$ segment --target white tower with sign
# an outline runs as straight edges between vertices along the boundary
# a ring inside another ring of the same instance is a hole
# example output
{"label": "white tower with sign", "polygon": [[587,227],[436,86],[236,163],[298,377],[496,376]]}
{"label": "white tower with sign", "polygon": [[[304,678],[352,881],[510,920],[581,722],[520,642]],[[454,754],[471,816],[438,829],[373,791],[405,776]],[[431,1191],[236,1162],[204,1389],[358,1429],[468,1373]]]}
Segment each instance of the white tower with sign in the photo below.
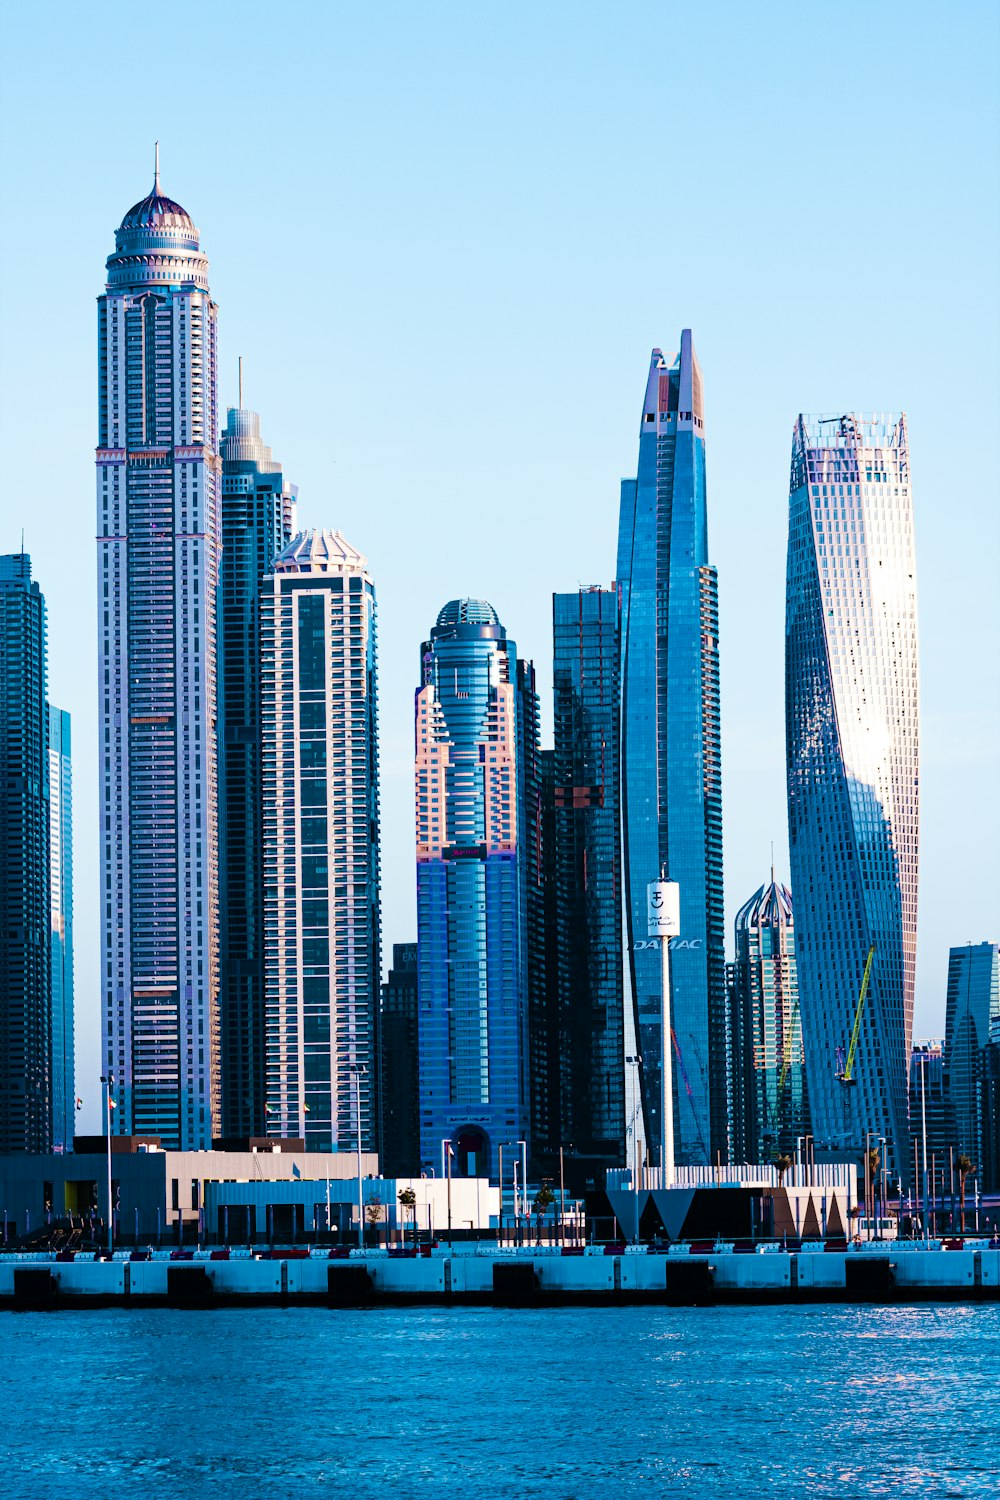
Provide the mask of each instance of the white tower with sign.
{"label": "white tower with sign", "polygon": [[661,1154],[661,1188],[672,1185],[674,1173],[674,1125],[670,1006],[669,952],[671,939],[680,933],[680,900],[678,883],[661,879],[647,885],[647,935],[659,939],[661,959],[661,1109],[662,1131]]}

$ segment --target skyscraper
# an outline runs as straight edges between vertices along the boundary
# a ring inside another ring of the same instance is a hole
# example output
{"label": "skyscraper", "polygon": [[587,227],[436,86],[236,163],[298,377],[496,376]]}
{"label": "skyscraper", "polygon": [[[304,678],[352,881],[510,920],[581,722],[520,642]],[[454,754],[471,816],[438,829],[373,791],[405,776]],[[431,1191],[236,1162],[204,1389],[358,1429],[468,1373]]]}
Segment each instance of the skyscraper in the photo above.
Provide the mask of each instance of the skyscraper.
{"label": "skyscraper", "polygon": [[617,571],[621,616],[621,810],[625,932],[625,1053],[642,1061],[625,1067],[627,1151],[631,1162],[638,1143],[658,1153],[663,1136],[659,1102],[661,1065],[660,958],[656,939],[647,939],[646,888],[662,872],[680,887],[681,935],[671,943],[676,1162],[690,1165],[727,1155],[727,1015],[723,899],[717,578],[708,556],[704,418],[701,374],[689,330],[682,331],[680,354],[667,358],[653,349],[641,421],[637,478],[622,482]]}
{"label": "skyscraper", "polygon": [[444,605],[421,653],[421,684],[416,695],[415,735],[421,1158],[426,1167],[441,1162],[442,1140],[451,1142],[456,1175],[497,1175],[498,1147],[523,1140],[529,1144],[529,1028],[531,960],[529,954],[529,877],[537,862],[537,805],[526,782],[525,747],[537,758],[537,703],[532,672],[517,662],[515,649],[491,604],[464,598]]}
{"label": "skyscraper", "polygon": [[310,530],[298,534],[275,560],[261,592],[264,899],[264,982],[266,1025],[266,1116],[269,1135],[304,1138],[309,1150],[345,1150],[376,1150],[377,1023],[380,973],[379,834],[375,589],[364,558],[338,531]]}
{"label": "skyscraper", "polygon": [[185,210],[162,193],[157,169],[151,192],[124,215],[107,268],[106,292],[98,299],[99,429],[96,451],[100,723],[103,1040],[105,1069],[115,1079],[116,1132],[158,1134],[166,1147],[208,1148],[220,1124],[218,981],[218,849],[216,619],[220,534],[216,393],[216,314],[197,230]]}
{"label": "skyscraper", "polygon": [[49,764],[45,601],[38,584],[32,581],[30,556],[23,554],[0,556],[0,1151],[49,1151],[52,1143],[52,1077]]}
{"label": "skyscraper", "polygon": [[394,943],[392,949],[392,965],[381,991],[380,1057],[381,1147],[380,1160],[384,1175],[390,1177],[415,1175],[419,1170],[419,1075],[418,1052],[417,943]]}
{"label": "skyscraper", "polygon": [[739,911],[735,923],[735,961],[732,967],[733,1042],[732,1072],[734,1155],[743,1162],[769,1161],[776,1153],[794,1151],[797,1138],[810,1132],[797,980],[791,891],[774,880],[773,869],[770,882],[760,887]]}
{"label": "skyscraper", "polygon": [[261,438],[258,414],[240,407],[229,409],[222,439],[222,545],[219,638],[219,675],[221,690],[221,965],[220,988],[222,1108],[223,1134],[233,1138],[264,1134],[265,1046],[263,950],[263,832],[261,787],[260,662],[260,608],[262,583],[275,558],[289,543],[294,532],[295,492]]}
{"label": "skyscraper", "polygon": [[944,1083],[950,1139],[949,1144],[978,1164],[982,1149],[981,1083],[984,1071],[984,1050],[1000,1023],[1000,945],[985,942],[950,948],[947,980],[946,1025],[943,1054]]}
{"label": "skyscraper", "polygon": [[49,797],[50,853],[52,1089],[53,1150],[60,1152],[72,1150],[75,1127],[74,1029],[72,799],[71,715],[49,704]]}
{"label": "skyscraper", "polygon": [[553,597],[554,657],[554,770],[555,920],[557,943],[557,992],[565,1039],[563,1049],[568,1070],[564,1140],[573,1142],[574,1167],[579,1161],[594,1180],[604,1168],[624,1165],[625,1111],[621,838],[619,792],[620,711],[618,601],[615,591],[595,587]]}
{"label": "skyscraper", "polygon": [[[861,1151],[868,1130],[888,1139],[892,1170],[908,1175],[907,1078],[912,1032],[918,860],[918,710],[916,590],[906,417],[864,419],[852,414],[822,419],[798,417],[793,438],[786,594],[786,765],[792,885],[795,895],[797,961],[810,1107],[817,1147]],[[875,947],[851,1088],[838,1081],[854,1025],[867,955]]]}

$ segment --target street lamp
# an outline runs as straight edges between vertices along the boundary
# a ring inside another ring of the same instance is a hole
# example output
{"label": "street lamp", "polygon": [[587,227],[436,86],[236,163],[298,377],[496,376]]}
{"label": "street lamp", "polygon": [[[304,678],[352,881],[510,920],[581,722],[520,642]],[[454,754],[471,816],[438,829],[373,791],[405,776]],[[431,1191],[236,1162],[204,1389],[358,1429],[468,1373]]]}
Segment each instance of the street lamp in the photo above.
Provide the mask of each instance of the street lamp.
{"label": "street lamp", "polygon": [[356,1123],[359,1222],[358,1223],[358,1248],[364,1250],[364,1215],[362,1181],[361,1113],[360,1092],[360,1079],[365,1070],[364,1065],[354,1064],[349,1069],[353,1080]]}
{"label": "street lamp", "polygon": [[442,1168],[447,1184],[447,1222],[449,1251],[451,1248],[452,1231],[451,1166],[452,1159],[455,1153],[450,1138],[442,1138],[441,1142],[442,1154]]}
{"label": "street lamp", "polygon": [[113,1083],[113,1075],[101,1075],[101,1082],[103,1086],[106,1124],[107,1176],[107,1194],[108,1214],[107,1218],[108,1234],[108,1248],[109,1258],[113,1256],[113,1218],[111,1140],[111,1110],[113,1106],[113,1101],[111,1097],[111,1087]]}

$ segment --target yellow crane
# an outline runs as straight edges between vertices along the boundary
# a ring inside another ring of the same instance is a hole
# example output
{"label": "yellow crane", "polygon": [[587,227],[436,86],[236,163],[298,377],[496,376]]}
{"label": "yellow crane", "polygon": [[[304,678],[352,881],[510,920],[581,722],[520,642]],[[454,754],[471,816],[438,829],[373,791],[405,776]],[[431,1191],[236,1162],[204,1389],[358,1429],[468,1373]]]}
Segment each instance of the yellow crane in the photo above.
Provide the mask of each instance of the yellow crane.
{"label": "yellow crane", "polygon": [[856,1012],[845,1066],[842,1073],[837,1075],[840,1082],[847,1086],[856,1086],[856,1079],[852,1076],[856,1057],[863,1011],[869,984],[876,944],[872,943],[867,954]]}

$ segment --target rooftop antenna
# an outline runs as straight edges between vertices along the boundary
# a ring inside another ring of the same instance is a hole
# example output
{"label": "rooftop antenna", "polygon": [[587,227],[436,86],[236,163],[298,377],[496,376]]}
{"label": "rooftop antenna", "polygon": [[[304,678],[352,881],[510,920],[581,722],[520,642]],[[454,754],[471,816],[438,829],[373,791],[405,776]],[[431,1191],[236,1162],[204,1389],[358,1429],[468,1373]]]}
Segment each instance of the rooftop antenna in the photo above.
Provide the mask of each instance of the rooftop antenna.
{"label": "rooftop antenna", "polygon": [[159,143],[158,140],[154,143],[154,179],[153,192],[157,195],[161,193],[160,181],[159,158]]}
{"label": "rooftop antenna", "polygon": [[774,850],[773,839],[771,842],[771,884],[774,885]]}
{"label": "rooftop antenna", "polygon": [[243,410],[243,360],[241,355],[238,359],[238,401],[239,409]]}

